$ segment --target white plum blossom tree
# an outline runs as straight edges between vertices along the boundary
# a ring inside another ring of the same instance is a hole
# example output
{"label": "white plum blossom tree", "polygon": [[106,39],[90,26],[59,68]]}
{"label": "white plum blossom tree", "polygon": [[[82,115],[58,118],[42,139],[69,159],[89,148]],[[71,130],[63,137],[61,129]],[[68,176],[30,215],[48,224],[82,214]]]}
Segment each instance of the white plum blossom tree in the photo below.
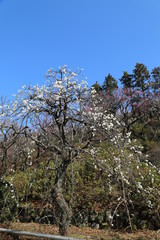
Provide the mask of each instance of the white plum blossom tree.
{"label": "white plum blossom tree", "polygon": [[20,127],[25,128],[25,133],[34,143],[45,151],[49,152],[51,157],[55,164],[56,168],[56,176],[53,190],[52,191],[53,202],[57,203],[60,214],[60,219],[59,226],[60,234],[65,235],[69,226],[72,213],[70,208],[65,200],[63,195],[64,179],[68,165],[78,157],[80,151],[88,147],[92,137],[92,131],[89,126],[87,118],[85,114],[88,94],[88,89],[86,79],[81,80],[82,74],[81,70],[74,72],[68,69],[66,65],[62,67],[59,67],[59,71],[51,70],[47,71],[47,79],[46,84],[41,87],[37,86],[30,87],[23,86],[19,92],[12,106],[12,117],[16,120]]}
{"label": "white plum blossom tree", "polygon": [[[119,193],[116,204],[115,209],[112,209],[112,216],[110,216],[111,225],[113,225],[113,220],[118,211],[118,208],[122,205],[125,207],[128,218],[128,222],[131,229],[132,229],[132,222],[131,215],[129,209],[129,205],[134,206],[135,202],[133,202],[133,195],[139,195],[141,198],[146,200],[145,204],[148,208],[152,208],[154,195],[153,192],[158,196],[160,196],[160,190],[156,187],[151,187],[156,180],[156,174],[160,175],[159,169],[154,166],[149,160],[149,156],[142,153],[143,148],[140,143],[135,140],[131,140],[131,132],[123,131],[125,124],[118,115],[110,113],[103,102],[103,97],[101,98],[94,89],[91,89],[91,107],[88,113],[92,119],[92,123],[91,128],[95,137],[99,139],[100,142],[106,142],[106,150],[104,145],[93,146],[90,152],[92,156],[96,161],[95,168],[107,173],[108,175],[108,186],[112,193],[112,184],[114,178],[118,184],[119,181],[120,188]],[[148,176],[148,181],[150,185],[146,185],[145,180],[144,172],[147,172]]]}
{"label": "white plum blossom tree", "polygon": [[[16,126],[13,121],[10,115],[10,110],[11,112],[9,101],[2,97],[0,103],[0,161],[1,165],[0,166],[0,172],[2,179],[5,176],[9,166],[8,165],[8,159],[9,153],[14,145],[15,145],[16,139],[18,135],[16,135],[14,134],[16,130]],[[11,159],[10,160],[11,162]]]}

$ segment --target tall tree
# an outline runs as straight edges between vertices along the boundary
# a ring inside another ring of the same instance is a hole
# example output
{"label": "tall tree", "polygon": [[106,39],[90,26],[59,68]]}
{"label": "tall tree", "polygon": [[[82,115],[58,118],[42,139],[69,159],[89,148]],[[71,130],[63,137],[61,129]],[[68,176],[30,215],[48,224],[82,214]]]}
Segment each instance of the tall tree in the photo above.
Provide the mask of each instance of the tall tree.
{"label": "tall tree", "polygon": [[124,70],[123,75],[120,79],[120,81],[124,88],[132,88],[133,86],[133,75],[129,74],[126,70],[125,72]]}
{"label": "tall tree", "polygon": [[151,88],[152,88],[154,92],[159,92],[160,90],[160,67],[155,67],[152,71],[152,73],[151,71],[152,77]]}
{"label": "tall tree", "polygon": [[146,90],[149,88],[149,84],[150,76],[149,72],[147,68],[144,64],[138,63],[137,63],[133,71],[134,79],[134,87],[139,90],[144,92]]}
{"label": "tall tree", "polygon": [[105,78],[104,82],[102,86],[102,90],[106,92],[111,92],[119,87],[118,86],[116,79],[110,74],[108,74]]}
{"label": "tall tree", "polygon": [[47,75],[47,81],[45,85],[40,88],[38,86],[30,87],[23,87],[19,93],[14,103],[13,112],[12,116],[14,117],[21,126],[26,126],[26,130],[25,134],[36,144],[45,150],[51,155],[56,167],[56,174],[54,186],[52,190],[52,194],[53,204],[55,201],[60,214],[59,229],[61,235],[65,235],[69,226],[72,214],[71,208],[68,205],[63,195],[63,190],[66,172],[68,167],[78,156],[80,152],[85,148],[87,148],[92,136],[92,131],[86,119],[85,110],[87,98],[87,86],[85,81],[79,82],[79,73],[70,71],[65,65],[64,67],[60,67],[58,71],[50,70]]}
{"label": "tall tree", "polygon": [[102,91],[102,88],[100,84],[96,81],[96,83],[92,85],[92,89],[93,87],[96,91],[98,93]]}

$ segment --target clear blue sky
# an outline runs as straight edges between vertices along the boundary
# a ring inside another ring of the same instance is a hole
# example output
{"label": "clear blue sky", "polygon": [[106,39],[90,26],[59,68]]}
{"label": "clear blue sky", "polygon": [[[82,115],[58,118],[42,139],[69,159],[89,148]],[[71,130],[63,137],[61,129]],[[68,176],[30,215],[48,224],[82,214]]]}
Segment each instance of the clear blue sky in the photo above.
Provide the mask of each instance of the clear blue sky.
{"label": "clear blue sky", "polygon": [[117,80],[121,77],[124,69],[131,72],[137,62],[145,63],[149,70],[160,65],[160,0],[0,0],[0,95],[11,97],[12,93],[16,93],[19,88],[23,85],[34,84],[42,84],[44,81],[44,75],[49,68],[56,68],[60,65],[67,64],[70,68],[74,70],[78,67],[85,69],[85,73],[88,78],[89,86],[97,81],[102,84],[106,74],[111,73]]}

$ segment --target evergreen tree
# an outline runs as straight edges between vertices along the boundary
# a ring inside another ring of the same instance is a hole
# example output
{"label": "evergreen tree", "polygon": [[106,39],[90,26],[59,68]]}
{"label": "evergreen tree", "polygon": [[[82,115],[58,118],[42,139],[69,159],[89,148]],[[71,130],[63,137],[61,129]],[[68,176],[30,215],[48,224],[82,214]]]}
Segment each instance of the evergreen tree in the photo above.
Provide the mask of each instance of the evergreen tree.
{"label": "evergreen tree", "polygon": [[102,86],[102,91],[108,92],[106,91],[112,92],[113,90],[118,88],[118,85],[116,79],[114,78],[113,77],[111,74],[107,74],[109,75],[105,77],[105,80]]}
{"label": "evergreen tree", "polygon": [[102,91],[102,88],[98,82],[96,80],[96,83],[92,85],[92,89],[93,87],[96,91],[98,93]]}
{"label": "evergreen tree", "polygon": [[120,79],[120,81],[124,88],[129,88],[133,87],[133,75],[127,73],[129,72],[125,71],[124,70],[123,75]]}
{"label": "evergreen tree", "polygon": [[160,67],[155,67],[152,71],[152,73],[151,71],[152,77],[151,88],[152,88],[154,92],[160,92]]}
{"label": "evergreen tree", "polygon": [[148,89],[149,88],[149,84],[150,76],[149,72],[147,68],[144,64],[138,63],[137,63],[134,70],[133,69],[134,83],[134,87],[138,89],[139,90],[144,91]]}

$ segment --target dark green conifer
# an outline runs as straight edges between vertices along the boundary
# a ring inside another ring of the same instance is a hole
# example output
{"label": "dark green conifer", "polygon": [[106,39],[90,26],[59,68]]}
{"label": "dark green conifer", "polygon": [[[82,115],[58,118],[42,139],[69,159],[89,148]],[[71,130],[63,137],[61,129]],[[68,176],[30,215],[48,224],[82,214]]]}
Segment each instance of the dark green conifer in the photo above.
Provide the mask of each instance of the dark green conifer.
{"label": "dark green conifer", "polygon": [[98,93],[102,91],[102,88],[98,82],[96,80],[96,83],[92,85],[92,89],[93,87]]}
{"label": "dark green conifer", "polygon": [[138,63],[137,63],[133,71],[134,83],[134,87],[138,90],[143,91],[143,92],[149,88],[149,84],[150,76],[149,72],[147,68],[144,64]]}
{"label": "dark green conifer", "polygon": [[123,75],[120,79],[120,81],[124,88],[129,88],[133,87],[133,75],[127,73],[129,72],[125,71],[124,70]]}
{"label": "dark green conifer", "polygon": [[110,74],[107,74],[109,75],[105,77],[105,80],[102,86],[102,91],[108,92],[107,91],[111,92],[119,87],[118,86],[116,79]]}
{"label": "dark green conifer", "polygon": [[152,73],[151,71],[152,77],[151,88],[152,88],[154,92],[160,92],[160,67],[155,67],[152,71]]}

